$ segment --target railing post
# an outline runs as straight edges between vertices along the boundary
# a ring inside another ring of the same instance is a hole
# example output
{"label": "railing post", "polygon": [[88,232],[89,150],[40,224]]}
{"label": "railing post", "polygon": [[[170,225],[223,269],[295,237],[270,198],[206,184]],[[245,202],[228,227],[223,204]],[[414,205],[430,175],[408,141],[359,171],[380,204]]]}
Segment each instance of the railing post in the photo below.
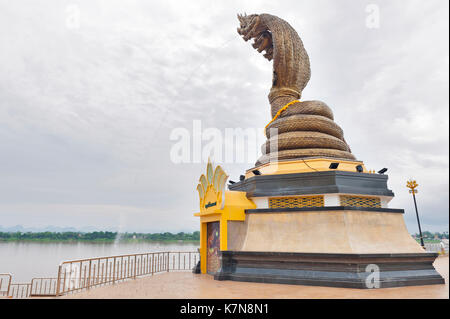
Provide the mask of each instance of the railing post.
{"label": "railing post", "polygon": [[6,296],[9,297],[9,293],[12,279],[12,277],[9,273],[9,280],[7,292]]}
{"label": "railing post", "polygon": [[87,289],[90,289],[91,279],[91,268],[92,260],[89,260],[89,271],[88,280]]}
{"label": "railing post", "polygon": [[124,273],[124,258],[123,256],[119,259],[121,259],[120,274],[120,277],[118,278],[123,279]]}
{"label": "railing post", "polygon": [[169,259],[170,255],[170,252],[167,252],[167,272],[169,272],[170,264],[170,257]]}
{"label": "railing post", "polygon": [[[67,269],[64,269],[64,278],[62,288],[63,288],[62,292],[64,293],[66,288],[67,272]],[[62,294],[60,291],[61,295],[62,295]]]}
{"label": "railing post", "polygon": [[81,289],[82,277],[82,262],[83,261],[79,262],[80,266],[79,277],[79,284],[78,282],[79,286],[79,289]]}
{"label": "railing post", "polygon": [[103,277],[102,279],[102,283],[107,283],[109,282],[110,277],[108,277],[108,275],[110,276],[110,273],[108,274],[108,270],[110,266],[109,262],[109,258],[106,258],[105,265],[104,263],[106,270],[105,272],[103,269],[103,264],[102,267],[102,278],[104,273],[105,275],[104,282],[103,281]]}
{"label": "railing post", "polygon": [[137,262],[137,255],[134,255],[135,259],[134,257],[134,279],[136,279]]}
{"label": "railing post", "polygon": [[[35,278],[32,278],[30,285],[32,288],[33,286],[33,285]],[[41,288],[42,286],[42,279],[41,281]],[[32,290],[32,289],[33,288],[29,289]]]}
{"label": "railing post", "polygon": [[115,283],[115,275],[116,261],[116,257],[114,257],[113,263],[114,261],[113,268],[113,283]]}
{"label": "railing post", "polygon": [[86,270],[86,266],[84,266],[84,274],[83,285],[84,287],[82,288],[86,288],[86,276],[87,278]]}
{"label": "railing post", "polygon": [[152,253],[151,262],[151,272],[152,276],[154,272],[154,263],[155,265],[154,258],[154,253]]}
{"label": "railing post", "polygon": [[58,296],[59,296],[60,288],[60,283],[61,267],[63,266],[59,265],[58,270],[57,281],[57,285],[55,295]]}

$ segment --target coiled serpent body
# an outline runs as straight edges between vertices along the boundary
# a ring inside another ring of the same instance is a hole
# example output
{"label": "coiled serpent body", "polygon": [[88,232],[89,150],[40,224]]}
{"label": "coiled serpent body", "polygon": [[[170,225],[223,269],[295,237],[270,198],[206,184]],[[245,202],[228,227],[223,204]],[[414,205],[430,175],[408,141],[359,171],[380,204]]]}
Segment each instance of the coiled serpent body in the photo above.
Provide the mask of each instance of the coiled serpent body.
{"label": "coiled serpent body", "polygon": [[[328,157],[354,160],[355,158],[344,138],[342,129],[335,123],[332,111],[326,104],[320,101],[299,101],[291,105],[266,127],[266,135],[268,139],[262,147],[263,156],[258,160],[257,165],[270,161],[277,160],[313,157]],[[279,110],[289,103],[299,99],[311,76],[309,57],[297,32],[285,21],[275,16],[267,14],[238,16],[241,25],[237,30],[245,41],[254,39],[253,47],[259,52],[265,51],[264,56],[269,61],[273,60],[273,72],[272,87],[268,96],[271,107],[271,116],[275,116]]]}

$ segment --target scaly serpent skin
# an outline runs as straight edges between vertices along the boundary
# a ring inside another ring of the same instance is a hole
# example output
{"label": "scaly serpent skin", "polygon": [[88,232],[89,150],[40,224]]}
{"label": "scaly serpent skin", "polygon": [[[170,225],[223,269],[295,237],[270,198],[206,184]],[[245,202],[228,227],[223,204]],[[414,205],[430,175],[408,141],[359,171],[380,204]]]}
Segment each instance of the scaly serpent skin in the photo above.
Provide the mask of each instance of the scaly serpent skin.
{"label": "scaly serpent skin", "polygon": [[[303,101],[291,105],[275,120],[265,129],[268,140],[263,146],[263,155],[256,164],[261,164],[278,156],[279,160],[322,156],[326,157],[346,159],[355,159],[343,136],[343,131],[333,120],[333,114],[330,108],[324,103],[320,101]],[[275,16],[269,14],[238,15],[240,26],[237,30],[245,41],[254,39],[253,47],[259,52],[266,51],[263,55],[269,61],[273,60],[273,72],[272,87],[268,96],[271,107],[271,114],[273,118],[281,108],[292,101],[299,99],[311,76],[309,57],[297,32],[285,21]],[[276,145],[275,149],[271,150],[270,144]]]}

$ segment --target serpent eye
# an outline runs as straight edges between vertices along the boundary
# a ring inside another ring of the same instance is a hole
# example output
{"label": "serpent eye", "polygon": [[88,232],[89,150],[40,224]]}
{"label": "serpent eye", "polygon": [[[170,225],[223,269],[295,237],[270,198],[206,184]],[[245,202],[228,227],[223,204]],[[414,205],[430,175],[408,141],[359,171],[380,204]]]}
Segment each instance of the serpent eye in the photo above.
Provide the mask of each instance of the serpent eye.
{"label": "serpent eye", "polygon": [[245,29],[250,25],[252,20],[247,18],[245,18],[241,24],[241,26],[244,30]]}

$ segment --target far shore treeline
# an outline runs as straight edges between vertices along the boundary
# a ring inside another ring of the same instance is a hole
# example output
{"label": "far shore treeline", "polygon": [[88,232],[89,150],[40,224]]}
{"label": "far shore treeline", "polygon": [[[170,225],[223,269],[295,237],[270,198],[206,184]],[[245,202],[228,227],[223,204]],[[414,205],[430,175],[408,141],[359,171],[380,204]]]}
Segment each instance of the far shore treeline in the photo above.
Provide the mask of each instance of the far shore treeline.
{"label": "far shore treeline", "polygon": [[0,241],[25,241],[48,242],[72,242],[76,241],[93,242],[112,242],[116,241],[123,242],[194,242],[199,242],[200,236],[200,232],[196,231],[192,233],[179,232],[174,234],[169,232],[159,233],[121,233],[105,231],[96,231],[94,232],[0,232]]}
{"label": "far shore treeline", "polygon": [[[130,233],[126,232],[122,233],[106,231],[82,232],[48,232],[21,232],[18,231],[14,232],[0,232],[0,242],[8,241],[25,241],[48,242],[73,242],[77,241],[92,242],[172,242],[191,242],[198,243],[200,239],[200,232],[196,231],[191,233],[183,233],[185,232],[173,233],[168,232],[160,233],[138,233],[134,232]],[[434,233],[427,231],[423,231],[424,242],[440,242],[441,239],[448,239],[449,235],[448,232],[440,233],[438,232]],[[419,241],[419,234],[414,234],[415,239]]]}
{"label": "far shore treeline", "polygon": [[[434,233],[429,231],[425,231],[423,232],[422,233],[424,241],[424,242],[431,243],[438,243],[443,239],[449,239],[449,234],[450,233],[446,232],[441,233],[437,232]],[[416,241],[420,242],[420,235],[417,233],[416,232],[413,236],[416,240]]]}

